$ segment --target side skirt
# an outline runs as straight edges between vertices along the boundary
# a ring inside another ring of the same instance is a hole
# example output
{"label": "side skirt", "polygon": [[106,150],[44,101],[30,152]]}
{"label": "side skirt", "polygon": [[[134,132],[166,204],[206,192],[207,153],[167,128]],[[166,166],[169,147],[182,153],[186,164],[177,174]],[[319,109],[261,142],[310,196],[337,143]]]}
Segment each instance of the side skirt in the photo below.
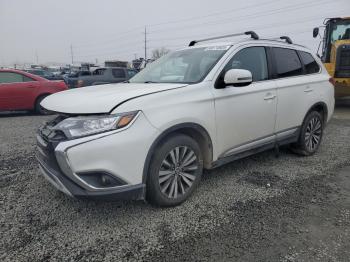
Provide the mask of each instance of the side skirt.
{"label": "side skirt", "polygon": [[275,148],[276,146],[280,146],[289,144],[297,142],[299,137],[300,132],[300,128],[298,128],[296,132],[295,132],[291,135],[282,138],[278,138],[274,141],[270,143],[255,147],[251,149],[224,157],[222,157],[212,163],[212,167],[209,169],[213,169],[233,161],[253,155],[261,152]]}

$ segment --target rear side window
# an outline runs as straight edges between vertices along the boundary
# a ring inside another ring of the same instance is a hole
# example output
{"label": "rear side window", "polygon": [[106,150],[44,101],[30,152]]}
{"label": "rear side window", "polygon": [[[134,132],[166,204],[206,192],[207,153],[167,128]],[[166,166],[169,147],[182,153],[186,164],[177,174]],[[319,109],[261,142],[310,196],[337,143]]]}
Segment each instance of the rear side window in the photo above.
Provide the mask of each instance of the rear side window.
{"label": "rear side window", "polygon": [[112,69],[112,73],[115,78],[124,78],[126,77],[125,72],[123,69]]}
{"label": "rear side window", "polygon": [[276,63],[276,67],[277,77],[280,78],[295,76],[302,75],[303,73],[303,69],[300,61],[296,51],[291,49],[283,48],[273,48]]}
{"label": "rear side window", "polygon": [[320,67],[311,54],[307,53],[308,52],[299,51],[299,53],[305,67],[306,73],[307,74],[311,74],[316,73],[320,71]]}
{"label": "rear side window", "polygon": [[37,81],[29,77],[23,75],[23,82],[28,82]]}

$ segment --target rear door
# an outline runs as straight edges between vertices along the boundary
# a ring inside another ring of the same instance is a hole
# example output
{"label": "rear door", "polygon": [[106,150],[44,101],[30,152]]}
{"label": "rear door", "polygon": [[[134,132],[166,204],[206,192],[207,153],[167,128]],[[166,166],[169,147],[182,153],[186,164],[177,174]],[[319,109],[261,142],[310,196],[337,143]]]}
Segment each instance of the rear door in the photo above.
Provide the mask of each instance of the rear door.
{"label": "rear door", "polygon": [[11,72],[0,72],[0,110],[18,110],[31,109],[33,108],[36,91],[37,85],[37,81],[19,73]]}
{"label": "rear door", "polygon": [[273,53],[275,69],[275,75],[277,87],[277,93],[278,99],[277,108],[276,131],[280,140],[285,136],[292,135],[302,123],[306,113],[310,107],[313,93],[313,90],[308,83],[308,78],[304,73],[304,69],[299,56],[296,50],[287,48],[273,47]]}

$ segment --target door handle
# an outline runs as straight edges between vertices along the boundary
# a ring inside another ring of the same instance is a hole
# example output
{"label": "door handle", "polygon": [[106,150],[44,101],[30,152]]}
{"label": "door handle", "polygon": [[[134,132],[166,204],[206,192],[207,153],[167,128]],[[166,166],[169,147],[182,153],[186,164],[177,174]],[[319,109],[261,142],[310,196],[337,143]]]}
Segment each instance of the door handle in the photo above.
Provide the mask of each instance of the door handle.
{"label": "door handle", "polygon": [[304,92],[309,93],[307,92],[311,92],[314,90],[308,86],[304,91]]}
{"label": "door handle", "polygon": [[277,95],[273,95],[269,93],[270,94],[267,94],[264,98],[264,100],[271,100],[275,98],[276,96]]}
{"label": "door handle", "polygon": [[35,88],[35,86],[33,85],[30,85],[26,86],[26,88]]}

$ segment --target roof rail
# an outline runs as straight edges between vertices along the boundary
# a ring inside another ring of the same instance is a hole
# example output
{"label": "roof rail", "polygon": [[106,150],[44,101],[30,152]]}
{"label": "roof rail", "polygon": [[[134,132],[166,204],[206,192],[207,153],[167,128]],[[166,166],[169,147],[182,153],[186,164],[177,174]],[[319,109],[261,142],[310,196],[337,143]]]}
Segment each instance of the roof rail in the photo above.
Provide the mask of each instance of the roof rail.
{"label": "roof rail", "polygon": [[220,36],[214,37],[203,39],[198,40],[194,40],[189,43],[189,46],[193,46],[198,43],[201,42],[213,40],[218,39],[232,37],[244,35],[250,35],[252,39],[258,40],[259,38],[259,36],[253,31],[248,31],[243,33],[239,33],[233,34]]}
{"label": "roof rail", "polygon": [[288,44],[293,44],[292,40],[287,36],[281,36],[280,38],[281,40],[285,40]]}

